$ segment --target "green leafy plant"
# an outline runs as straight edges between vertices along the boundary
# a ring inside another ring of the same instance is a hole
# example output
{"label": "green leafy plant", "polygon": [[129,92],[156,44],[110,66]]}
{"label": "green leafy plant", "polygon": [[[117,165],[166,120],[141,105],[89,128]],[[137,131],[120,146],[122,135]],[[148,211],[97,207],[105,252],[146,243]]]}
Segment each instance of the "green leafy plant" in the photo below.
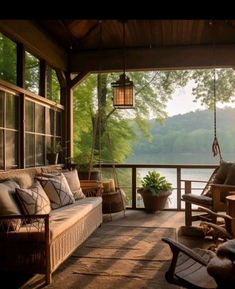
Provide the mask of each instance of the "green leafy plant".
{"label": "green leafy plant", "polygon": [[160,175],[161,174],[155,171],[148,171],[147,175],[141,180],[141,184],[142,186],[141,190],[146,192],[150,192],[153,196],[158,196],[165,192],[173,190],[172,189],[172,185],[171,183],[167,181],[165,177]]}
{"label": "green leafy plant", "polygon": [[54,142],[56,143],[52,143],[50,146],[48,143],[47,148],[47,153],[52,153],[50,154],[54,153],[58,153],[62,151],[62,147],[61,142]]}

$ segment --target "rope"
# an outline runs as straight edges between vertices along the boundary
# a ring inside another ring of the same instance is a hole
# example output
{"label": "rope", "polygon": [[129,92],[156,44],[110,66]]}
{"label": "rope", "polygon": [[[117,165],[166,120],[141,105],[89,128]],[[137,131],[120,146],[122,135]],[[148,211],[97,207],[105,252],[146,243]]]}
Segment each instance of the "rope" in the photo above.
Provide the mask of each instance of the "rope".
{"label": "rope", "polygon": [[216,74],[215,69],[214,67],[213,76],[213,89],[214,93],[213,97],[213,101],[214,119],[214,139],[212,145],[212,149],[213,155],[215,158],[218,154],[220,158],[220,164],[223,160],[222,157],[219,143],[217,137],[217,123],[216,106]]}
{"label": "rope", "polygon": [[108,142],[110,157],[111,155],[112,165],[113,175],[115,184],[115,188],[118,193],[122,203],[123,211],[125,217],[125,205],[124,201],[119,185],[118,175],[116,169],[114,161],[114,157],[112,147],[112,145],[108,128],[107,123],[106,124],[106,130]]}

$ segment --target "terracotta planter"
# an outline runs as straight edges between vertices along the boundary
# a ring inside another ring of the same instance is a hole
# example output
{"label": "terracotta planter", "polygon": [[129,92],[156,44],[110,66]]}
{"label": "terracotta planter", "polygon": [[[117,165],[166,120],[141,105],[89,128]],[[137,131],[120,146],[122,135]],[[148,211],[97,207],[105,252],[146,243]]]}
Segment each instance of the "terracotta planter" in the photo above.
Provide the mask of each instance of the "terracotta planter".
{"label": "terracotta planter", "polygon": [[[78,171],[78,175],[81,180],[88,180],[89,178],[89,171],[85,171],[86,170],[82,171]],[[90,180],[100,180],[100,172],[98,171],[91,171],[90,178]]]}
{"label": "terracotta planter", "polygon": [[138,190],[138,191],[141,195],[143,199],[145,208],[147,212],[154,213],[154,212],[159,210],[163,210],[166,204],[166,202],[169,196],[173,192],[169,191],[164,192],[159,196],[152,196],[152,193],[147,191],[143,191],[142,189]]}

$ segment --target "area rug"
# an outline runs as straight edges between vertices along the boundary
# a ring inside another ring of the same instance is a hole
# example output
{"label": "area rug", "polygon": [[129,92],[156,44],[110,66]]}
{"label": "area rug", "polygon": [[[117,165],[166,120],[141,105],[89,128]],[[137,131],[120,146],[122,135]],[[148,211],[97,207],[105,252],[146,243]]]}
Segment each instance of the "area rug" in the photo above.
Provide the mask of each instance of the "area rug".
{"label": "area rug", "polygon": [[169,284],[165,280],[164,275],[169,265],[169,261],[172,255],[168,245],[161,241],[162,237],[176,238],[176,230],[173,228],[123,226],[108,224],[103,224],[92,236],[77,249],[73,253],[59,268],[53,275],[53,283],[43,288],[92,289],[113,289],[117,288],[136,289],[161,289],[180,288]]}

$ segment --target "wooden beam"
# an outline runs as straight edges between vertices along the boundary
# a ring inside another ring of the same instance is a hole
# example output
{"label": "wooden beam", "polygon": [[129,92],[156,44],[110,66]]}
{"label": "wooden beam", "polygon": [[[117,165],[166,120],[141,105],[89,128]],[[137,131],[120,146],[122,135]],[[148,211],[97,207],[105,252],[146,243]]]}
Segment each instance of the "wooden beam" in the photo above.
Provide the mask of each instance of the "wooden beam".
{"label": "wooden beam", "polygon": [[70,81],[69,85],[70,89],[74,88],[74,86],[79,85],[87,76],[88,78],[89,73],[86,71],[82,72],[80,72],[75,78]]}
{"label": "wooden beam", "polygon": [[25,52],[24,47],[21,43],[17,43],[17,86],[24,88],[25,78],[25,73],[24,75],[25,67]]}
{"label": "wooden beam", "polygon": [[[24,168],[25,166],[25,149],[24,151],[25,145],[25,128],[24,124],[25,106],[25,94],[21,93],[19,96],[19,109],[18,107],[19,115],[19,120],[18,118],[19,125],[19,144],[18,148],[19,154],[19,168]],[[23,44],[19,43],[17,43],[17,86],[24,88],[25,78],[25,73],[24,75],[25,67],[25,52]]]}
{"label": "wooden beam", "polygon": [[38,28],[32,21],[26,20],[0,20],[0,31],[5,34],[13,40],[19,42],[23,44],[27,50],[36,56],[45,60],[54,68],[58,68],[63,70],[67,70],[67,56],[66,52],[62,48],[55,44],[52,39],[51,39]]}
{"label": "wooden beam", "polygon": [[65,109],[62,114],[62,136],[63,144],[66,149],[64,153],[64,161],[66,165],[67,165],[69,161],[73,156],[73,90],[69,87],[68,83],[71,81],[69,73],[67,73],[63,76],[67,77],[65,78],[66,85],[61,86],[61,95],[64,105]]}
{"label": "wooden beam", "polygon": [[39,86],[39,95],[45,97],[47,97],[47,68],[45,60],[40,60],[40,71],[39,69],[40,73]]}
{"label": "wooden beam", "polygon": [[[230,45],[215,45],[213,48],[213,52],[211,45],[195,46],[182,46],[172,47],[127,49],[125,53],[126,56],[125,61],[127,70],[143,70],[184,69],[209,68],[216,66],[219,67],[231,67],[235,66],[235,44]],[[69,55],[69,68],[71,73],[75,73],[81,71],[99,72],[104,71],[108,72],[115,71],[119,71],[123,69],[123,50],[112,49],[108,50],[71,52]]]}

